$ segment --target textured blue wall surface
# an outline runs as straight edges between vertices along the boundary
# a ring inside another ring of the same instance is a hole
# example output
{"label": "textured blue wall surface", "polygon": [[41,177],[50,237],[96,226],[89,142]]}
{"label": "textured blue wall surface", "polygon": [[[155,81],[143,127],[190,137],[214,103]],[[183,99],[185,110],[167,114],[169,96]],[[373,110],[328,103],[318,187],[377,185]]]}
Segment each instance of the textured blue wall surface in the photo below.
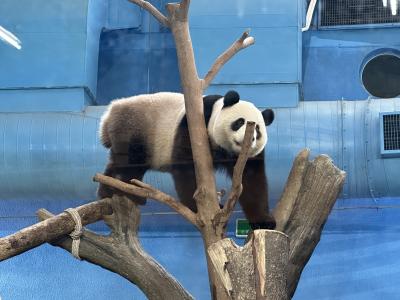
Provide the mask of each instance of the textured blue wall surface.
{"label": "textured blue wall surface", "polygon": [[176,50],[170,33],[154,33],[144,34],[137,30],[119,30],[117,31],[107,31],[102,34],[100,48],[99,71],[98,92],[97,103],[102,104],[107,104],[114,99],[138,94],[158,92],[159,91],[180,91],[179,72],[177,66]]}
{"label": "textured blue wall surface", "polygon": [[380,49],[400,49],[400,41],[396,38],[400,33],[400,28],[378,28],[366,27],[362,29],[353,30],[349,29],[343,30],[311,30],[303,34],[303,88],[304,100],[355,100],[366,99],[369,95],[364,88],[362,84],[360,71],[364,61],[371,53]]}
{"label": "textured blue wall surface", "polygon": [[[223,93],[228,89],[240,89],[243,98],[250,97],[258,106],[291,107],[296,106],[299,99],[302,68],[301,59],[301,39],[300,24],[302,10],[299,1],[268,1],[264,0],[250,1],[239,1],[232,5],[227,6],[225,0],[214,1],[209,0],[193,2],[190,11],[190,21],[191,33],[199,75],[205,76],[215,59],[249,28],[256,41],[255,45],[241,52],[225,65],[206,93]],[[180,82],[177,68],[176,51],[171,34],[148,17],[147,13],[141,12],[142,24],[135,29],[104,32],[101,39],[99,69],[98,103],[106,104],[112,99],[124,96],[165,90],[180,91]],[[153,1],[160,8],[165,1]],[[212,42],[209,41],[212,33]]]}
{"label": "textured blue wall surface", "polygon": [[[6,99],[9,95],[9,89],[20,91],[21,96],[30,101],[31,106],[40,107],[45,110],[53,107],[48,102],[66,103],[66,99],[58,100],[54,96],[54,89],[82,89],[82,96],[75,95],[69,101],[82,108],[89,101],[93,102],[97,87],[97,77],[98,55],[100,32],[106,21],[106,0],[73,0],[66,2],[62,2],[51,0],[22,1],[2,0],[0,4],[0,23],[18,36],[22,43],[22,49],[18,51],[2,43],[0,45],[0,66],[5,71],[0,72],[0,100]],[[45,102],[37,101],[37,94],[40,98],[49,99]],[[35,94],[30,93],[30,89],[35,89]]]}
{"label": "textured blue wall surface", "polygon": [[[106,158],[106,150],[99,144],[98,131],[100,114],[104,111],[94,107],[90,107],[82,113],[41,112],[23,113],[0,113],[0,130],[2,134],[0,145],[1,153],[0,157],[2,189],[2,199],[22,199],[49,198],[54,199],[68,197],[82,199],[94,199],[95,184],[90,179],[95,173],[103,169]],[[20,186],[14,186],[18,181]],[[89,184],[81,185],[84,181]]]}

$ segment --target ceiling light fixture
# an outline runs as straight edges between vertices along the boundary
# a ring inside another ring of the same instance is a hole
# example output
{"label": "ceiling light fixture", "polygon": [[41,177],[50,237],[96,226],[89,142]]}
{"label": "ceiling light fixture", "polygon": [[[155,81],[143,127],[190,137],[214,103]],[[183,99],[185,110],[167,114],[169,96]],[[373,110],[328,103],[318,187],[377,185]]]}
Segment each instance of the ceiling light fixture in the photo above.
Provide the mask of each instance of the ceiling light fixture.
{"label": "ceiling light fixture", "polygon": [[5,27],[0,26],[0,40],[14,47],[19,50],[22,48],[21,45],[21,41],[13,34],[4,28]]}

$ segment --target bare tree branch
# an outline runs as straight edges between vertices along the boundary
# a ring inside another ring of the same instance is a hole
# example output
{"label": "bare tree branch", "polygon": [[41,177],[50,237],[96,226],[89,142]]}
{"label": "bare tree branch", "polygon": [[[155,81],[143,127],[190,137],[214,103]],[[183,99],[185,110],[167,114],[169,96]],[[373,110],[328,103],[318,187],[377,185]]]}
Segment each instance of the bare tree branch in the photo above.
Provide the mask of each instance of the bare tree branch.
{"label": "bare tree branch", "polygon": [[253,45],[255,41],[253,37],[249,36],[249,29],[243,33],[241,37],[237,40],[223,53],[218,57],[209,71],[205,77],[202,82],[203,89],[206,90],[216,75],[227,61],[231,59],[235,54],[241,50]]}
{"label": "bare tree branch", "polygon": [[234,167],[234,170],[232,180],[232,186],[227,201],[224,206],[222,210],[217,213],[214,219],[215,226],[220,226],[225,227],[241,194],[242,190],[242,178],[244,169],[249,156],[249,152],[252,141],[254,134],[254,130],[256,125],[255,122],[247,122],[245,134],[242,144],[242,148],[239,156]]}
{"label": "bare tree branch", "polygon": [[187,20],[190,3],[190,0],[182,0],[179,5],[181,18],[184,20]]}
{"label": "bare tree branch", "polygon": [[140,0],[128,0],[131,2],[138,5],[139,6],[146,10],[151,14],[162,24],[166,27],[170,27],[169,21],[167,17],[162,14],[159,10],[150,3],[148,1]]}
{"label": "bare tree branch", "polygon": [[[79,253],[81,258],[118,274],[122,276],[140,288],[146,295],[148,299],[167,300],[183,299],[184,300],[192,300],[193,298],[180,284],[175,278],[171,276],[168,272],[143,250],[137,237],[137,232],[140,221],[140,212],[138,206],[132,201],[124,197],[114,196],[111,203],[114,213],[105,218],[107,224],[112,224],[112,234],[109,236],[100,235],[86,229],[81,238]],[[72,241],[68,236],[54,241],[53,240],[52,245],[60,247],[70,252]],[[53,214],[41,209],[38,213],[40,219],[52,218]]]}
{"label": "bare tree branch", "polygon": [[255,122],[247,122],[244,139],[243,139],[241,152],[235,164],[234,169],[232,180],[232,186],[230,194],[226,203],[224,207],[224,211],[228,218],[232,212],[241,193],[242,189],[242,178],[244,169],[249,156],[249,153],[252,142],[254,136],[254,132],[256,124]]}
{"label": "bare tree branch", "polygon": [[[69,213],[64,212],[56,216],[47,220],[33,225],[23,229],[13,234],[0,239],[0,261],[4,260],[24,252],[73,231],[75,226],[75,223]],[[112,210],[108,198],[80,206],[76,208],[82,220],[82,224],[84,225],[92,223],[102,219],[104,215],[111,214]]]}
{"label": "bare tree branch", "polygon": [[99,173],[94,176],[93,180],[117,189],[126,193],[142,197],[149,198],[153,199],[157,201],[165,204],[180,214],[196,227],[200,227],[200,224],[195,213],[194,213],[188,208],[184,205],[173,198],[173,197],[162,192],[149,185],[138,180],[132,180],[131,183],[133,184],[128,184],[121,181],[108,176]]}

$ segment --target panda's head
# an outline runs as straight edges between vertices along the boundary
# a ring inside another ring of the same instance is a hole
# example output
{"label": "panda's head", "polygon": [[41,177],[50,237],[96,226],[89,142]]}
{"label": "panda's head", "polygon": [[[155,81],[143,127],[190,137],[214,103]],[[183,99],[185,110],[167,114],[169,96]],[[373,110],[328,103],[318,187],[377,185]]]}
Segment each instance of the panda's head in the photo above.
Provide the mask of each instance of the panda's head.
{"label": "panda's head", "polygon": [[247,101],[241,100],[239,94],[234,91],[230,91],[223,97],[215,102],[208,125],[208,131],[213,147],[220,147],[229,153],[237,155],[240,153],[245,133],[246,125],[246,121],[252,121],[256,123],[253,139],[250,150],[250,158],[258,155],[264,148],[268,139],[266,127],[272,123],[274,119],[274,113],[271,109],[267,109],[262,112],[251,103]]}

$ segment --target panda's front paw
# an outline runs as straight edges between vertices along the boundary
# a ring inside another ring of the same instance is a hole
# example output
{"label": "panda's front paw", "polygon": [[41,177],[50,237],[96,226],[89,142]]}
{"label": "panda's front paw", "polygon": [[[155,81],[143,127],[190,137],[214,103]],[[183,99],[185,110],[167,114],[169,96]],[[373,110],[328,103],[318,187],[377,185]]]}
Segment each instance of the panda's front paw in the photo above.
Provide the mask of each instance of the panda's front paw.
{"label": "panda's front paw", "polygon": [[263,229],[267,229],[272,230],[276,228],[276,223],[274,219],[272,218],[268,220],[263,222],[250,223],[252,230]]}

